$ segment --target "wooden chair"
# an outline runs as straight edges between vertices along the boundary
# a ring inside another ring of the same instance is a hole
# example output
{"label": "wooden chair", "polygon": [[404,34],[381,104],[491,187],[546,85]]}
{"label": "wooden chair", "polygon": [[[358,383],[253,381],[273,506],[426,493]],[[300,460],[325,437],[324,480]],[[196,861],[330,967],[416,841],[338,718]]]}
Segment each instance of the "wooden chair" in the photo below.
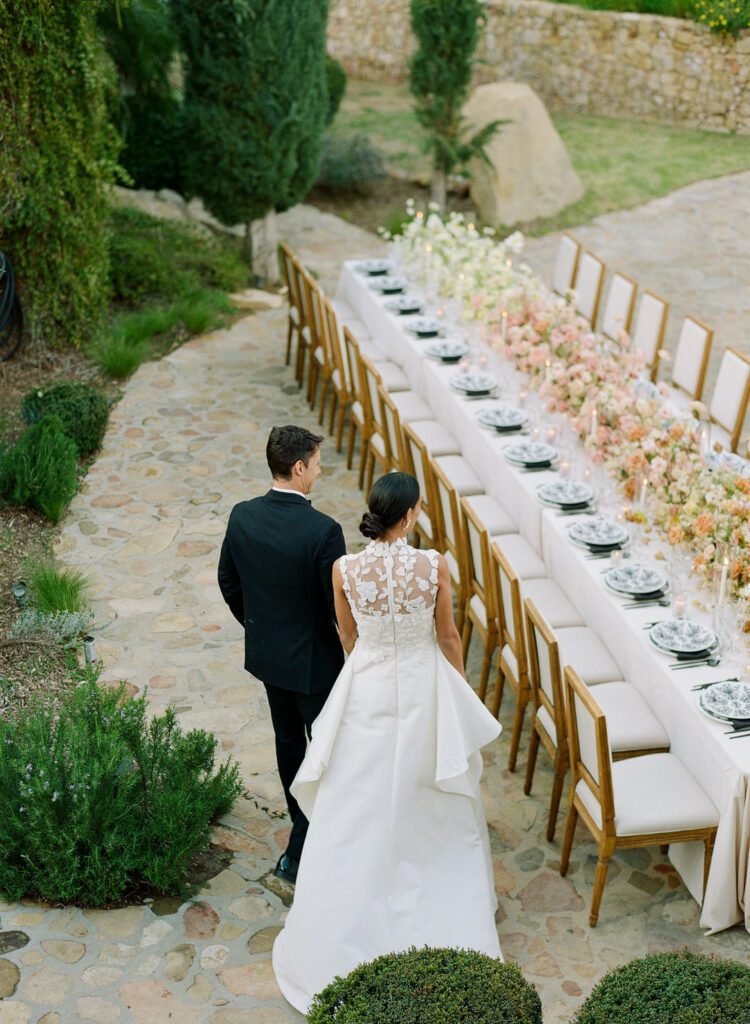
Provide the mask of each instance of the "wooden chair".
{"label": "wooden chair", "polygon": [[[554,779],[547,828],[547,840],[553,841],[564,782],[568,770],[569,758],[561,660],[556,633],[532,599],[527,597],[524,602],[530,678],[534,709],[524,792],[529,795],[532,787],[539,744],[544,747],[553,763]],[[617,679],[602,682],[592,673],[598,699],[612,723],[611,748],[615,760],[668,751],[670,746],[668,735],[638,692],[631,684]],[[579,628],[577,645],[580,655],[577,665],[584,676],[589,675],[588,644],[581,642],[585,634]]]}
{"label": "wooden chair", "polygon": [[634,349],[645,352],[646,364],[652,381],[656,381],[660,359],[659,354],[663,346],[669,307],[667,302],[655,293],[646,290],[642,295],[640,300],[634,328],[632,334],[632,344]]}
{"label": "wooden chair", "polygon": [[295,267],[295,257],[289,246],[281,241],[280,248],[283,272],[288,291],[288,323],[287,340],[285,361],[286,365],[290,365],[293,342],[296,338],[299,347],[303,322],[302,301],[299,289],[298,273]]}
{"label": "wooden chair", "polygon": [[425,424],[418,422],[403,425],[404,455],[406,471],[415,476],[419,483],[422,504],[421,513],[415,525],[415,532],[419,545],[423,542],[428,546],[442,552],[445,548],[441,530],[441,522],[438,510],[438,499],[435,493],[431,464],[431,458],[449,454],[458,454],[458,445],[443,427],[435,422],[437,429],[436,434],[444,434],[448,440],[429,448],[429,437],[426,437]]}
{"label": "wooden chair", "polygon": [[332,368],[328,346],[328,333],[325,327],[325,319],[322,290],[309,272],[303,267],[303,293],[305,297],[306,316],[310,335],[310,360],[307,395],[308,404],[314,410],[317,400],[318,384],[321,384],[321,411],[319,420],[322,424],[324,406],[328,383],[332,372]]}
{"label": "wooden chair", "polygon": [[474,628],[476,628],[482,640],[483,654],[478,693],[481,700],[485,700],[492,659],[498,643],[498,615],[495,606],[495,595],[491,584],[492,570],[489,530],[475,508],[467,497],[461,497],[462,530],[460,535],[463,548],[463,562],[466,567],[467,594],[463,622],[462,641],[464,662],[466,660]]}
{"label": "wooden chair", "polygon": [[366,459],[369,440],[367,428],[361,383],[362,376],[359,364],[360,356],[360,348],[356,338],[348,327],[344,326],[343,332],[344,338],[345,353],[349,374],[351,401],[349,413],[350,424],[347,451],[347,468],[351,469],[353,465],[354,450],[357,432],[360,437],[360,451],[361,457],[359,486],[362,487],[363,471],[362,467]]}
{"label": "wooden chair", "polygon": [[672,386],[686,393],[691,400],[699,401],[702,395],[713,337],[713,332],[705,325],[693,318],[687,316],[683,322],[675,354],[672,371]]}
{"label": "wooden chair", "polygon": [[744,354],[733,348],[727,348],[723,354],[709,409],[711,421],[726,432],[726,446],[733,452],[737,451],[744,424],[750,397],[750,359]]}
{"label": "wooden chair", "polygon": [[556,293],[563,296],[572,289],[576,276],[582,246],[571,234],[565,233],[560,236],[553,273],[552,288]]}
{"label": "wooden chair", "polygon": [[465,563],[461,535],[462,527],[460,509],[460,499],[465,495],[483,493],[481,482],[464,458],[458,455],[430,457],[429,461],[435,499],[433,506],[439,517],[440,525],[437,531],[449,569],[457,605],[456,621],[459,632],[463,633],[464,619],[468,597],[468,568]]}
{"label": "wooden chair", "polygon": [[337,314],[332,301],[325,295],[323,300],[327,341],[327,349],[330,355],[332,370],[330,377],[331,388],[329,433],[334,434],[334,421],[336,425],[335,435],[336,451],[340,452],[342,448],[346,412],[353,399],[348,368],[342,347],[341,340],[342,335]]}
{"label": "wooden chair", "polygon": [[295,379],[301,388],[303,384],[308,353],[314,348],[314,337],[316,330],[315,318],[312,306],[312,295],[310,283],[306,279],[308,275],[306,270],[291,250],[290,267],[295,284],[295,289],[299,304],[300,327],[299,332],[297,353],[295,361]]}
{"label": "wooden chair", "polygon": [[376,463],[381,474],[387,473],[390,468],[389,442],[385,426],[382,420],[378,392],[378,388],[382,381],[376,365],[359,352],[359,378],[361,382],[361,393],[367,439],[367,446],[363,450],[359,476],[361,486],[368,494],[372,485]]}
{"label": "wooden chair", "polygon": [[574,286],[576,294],[576,301],[575,306],[576,312],[589,321],[592,331],[595,327],[600,302],[605,270],[605,265],[601,260],[588,250],[584,250],[580,257]]}
{"label": "wooden chair", "polygon": [[598,845],[598,860],[589,922],[592,927],[597,924],[609,861],[616,850],[682,842],[704,842],[704,891],[709,872],[720,812],[678,759],[670,753],[657,753],[612,763],[606,718],[595,697],[569,665],[565,670],[566,715],[572,774],[568,811],[561,855],[560,874],[566,875],[579,815]]}
{"label": "wooden chair", "polygon": [[629,332],[632,320],[637,288],[637,281],[619,272],[615,272],[612,277],[604,309],[601,327],[601,332],[609,338],[619,341],[621,332]]}
{"label": "wooden chair", "polygon": [[412,391],[388,392],[381,383],[378,388],[381,416],[389,444],[390,469],[408,472],[403,427],[407,422],[429,420],[432,414],[430,407],[425,404],[418,394]]}

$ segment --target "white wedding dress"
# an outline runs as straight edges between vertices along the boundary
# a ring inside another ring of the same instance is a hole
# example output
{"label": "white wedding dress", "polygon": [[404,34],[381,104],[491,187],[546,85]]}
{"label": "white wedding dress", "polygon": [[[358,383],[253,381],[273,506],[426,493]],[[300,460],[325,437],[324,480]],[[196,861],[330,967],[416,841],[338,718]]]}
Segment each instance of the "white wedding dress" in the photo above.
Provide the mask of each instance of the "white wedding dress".
{"label": "white wedding dress", "polygon": [[436,645],[434,618],[438,581],[438,553],[414,549],[401,540],[393,544],[373,541],[360,554],[344,556],[339,563],[359,635],[356,644],[312,730],[312,739],[291,790],[310,821],[292,907],[273,949],[273,966],[280,989],[291,1004],[306,1014],[313,997],[335,978],[382,954],[423,946],[468,948],[502,958],[494,918],[496,904],[486,823],[479,791],[482,762],[479,750],[498,736],[501,727]]}

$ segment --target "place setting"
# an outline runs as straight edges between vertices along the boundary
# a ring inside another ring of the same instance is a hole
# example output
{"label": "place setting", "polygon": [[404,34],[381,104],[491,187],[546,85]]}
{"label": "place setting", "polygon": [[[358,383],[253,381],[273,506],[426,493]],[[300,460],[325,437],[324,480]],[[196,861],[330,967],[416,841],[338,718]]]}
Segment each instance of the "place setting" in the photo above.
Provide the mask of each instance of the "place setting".
{"label": "place setting", "polygon": [[428,357],[438,362],[448,365],[458,363],[468,355],[470,349],[463,341],[449,340],[435,342],[425,350]]}
{"label": "place setting", "polygon": [[396,315],[403,316],[409,316],[423,313],[424,307],[424,303],[420,298],[410,295],[398,295],[385,301],[385,308]]}
{"label": "place setting", "polygon": [[543,505],[556,510],[558,516],[593,515],[596,511],[594,504],[594,492],[592,487],[587,483],[566,479],[546,483],[540,486],[537,492],[537,498]]}
{"label": "place setting", "polygon": [[528,414],[525,410],[505,405],[497,404],[481,410],[477,413],[477,420],[482,427],[500,436],[505,436],[511,434],[527,433]]}
{"label": "place setting", "polygon": [[504,456],[507,461],[524,472],[557,471],[559,460],[559,452],[551,445],[536,439],[507,446],[504,450]]}
{"label": "place setting", "polygon": [[496,393],[499,385],[494,375],[481,371],[473,371],[469,370],[458,374],[451,378],[449,383],[452,390],[468,400],[472,400],[489,397]]}
{"label": "place setting", "polygon": [[373,280],[369,284],[369,288],[384,295],[396,295],[404,292],[407,287],[408,283],[404,278],[392,275],[375,275]]}
{"label": "place setting", "polygon": [[[641,563],[634,563],[630,565],[616,566],[609,569],[604,576],[604,582],[608,589],[618,596],[627,599],[623,606],[627,611],[656,605],[667,608],[671,603],[669,581],[664,573],[657,569]],[[648,623],[649,627],[656,623]]]}
{"label": "place setting", "polygon": [[393,265],[392,261],[385,259],[366,259],[355,264],[354,269],[359,273],[365,276],[374,277],[388,275],[393,269]]}
{"label": "place setting", "polygon": [[713,630],[702,624],[686,618],[676,617],[653,623],[648,632],[650,641],[661,653],[673,656],[677,660],[668,666],[674,670],[708,665],[714,667],[720,663],[719,646],[719,637]]}
{"label": "place setting", "polygon": [[445,331],[445,323],[441,320],[431,317],[418,317],[409,321],[405,326],[406,331],[419,339],[433,338],[443,335]]}
{"label": "place setting", "polygon": [[739,738],[743,736],[750,736],[750,680],[736,677],[702,685],[697,701],[699,708],[710,718],[719,723],[731,727],[724,732],[731,738]]}

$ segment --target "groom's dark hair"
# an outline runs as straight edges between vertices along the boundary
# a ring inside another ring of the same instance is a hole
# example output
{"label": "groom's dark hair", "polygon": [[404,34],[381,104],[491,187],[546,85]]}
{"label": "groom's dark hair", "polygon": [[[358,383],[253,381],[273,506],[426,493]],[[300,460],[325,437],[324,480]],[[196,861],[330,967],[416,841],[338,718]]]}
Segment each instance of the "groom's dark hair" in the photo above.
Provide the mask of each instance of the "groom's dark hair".
{"label": "groom's dark hair", "polygon": [[267,460],[273,479],[290,479],[293,465],[300,460],[307,465],[311,457],[324,440],[323,436],[314,434],[306,428],[292,425],[273,427],[268,438],[266,453]]}

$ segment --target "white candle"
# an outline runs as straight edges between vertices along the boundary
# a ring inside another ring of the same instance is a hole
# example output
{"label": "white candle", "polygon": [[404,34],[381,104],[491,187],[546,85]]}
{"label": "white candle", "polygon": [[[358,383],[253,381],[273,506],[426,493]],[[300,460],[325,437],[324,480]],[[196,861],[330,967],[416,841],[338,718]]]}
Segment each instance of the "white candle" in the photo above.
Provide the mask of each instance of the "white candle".
{"label": "white candle", "polygon": [[598,426],[598,411],[596,407],[592,410],[591,419],[591,429],[590,433],[591,439],[595,441],[597,436]]}
{"label": "white candle", "polygon": [[503,310],[501,316],[501,340],[503,345],[507,344],[506,343],[507,335],[507,321],[508,315],[507,310]]}
{"label": "white candle", "polygon": [[465,279],[465,275],[463,272],[459,272],[458,277],[458,286],[457,295],[459,306],[459,315],[463,314]]}
{"label": "white candle", "polygon": [[551,361],[548,357],[545,362],[545,380],[547,384],[551,383]]}
{"label": "white candle", "polygon": [[648,479],[644,478],[641,485],[639,507],[641,511],[645,511],[646,507],[648,486]]}
{"label": "white candle", "polygon": [[562,459],[559,464],[559,471],[561,478],[567,478],[570,472],[571,465],[570,461],[566,459]]}
{"label": "white candle", "polygon": [[519,408],[524,408],[528,394],[527,389],[523,388],[519,390],[518,399],[518,404]]}
{"label": "white candle", "polygon": [[687,606],[687,598],[682,595],[675,595],[673,601],[673,610],[676,618],[684,618]]}
{"label": "white candle", "polygon": [[719,607],[723,606],[726,596],[726,590],[728,573],[729,561],[728,557],[726,555],[723,561],[719,587],[718,604]]}

